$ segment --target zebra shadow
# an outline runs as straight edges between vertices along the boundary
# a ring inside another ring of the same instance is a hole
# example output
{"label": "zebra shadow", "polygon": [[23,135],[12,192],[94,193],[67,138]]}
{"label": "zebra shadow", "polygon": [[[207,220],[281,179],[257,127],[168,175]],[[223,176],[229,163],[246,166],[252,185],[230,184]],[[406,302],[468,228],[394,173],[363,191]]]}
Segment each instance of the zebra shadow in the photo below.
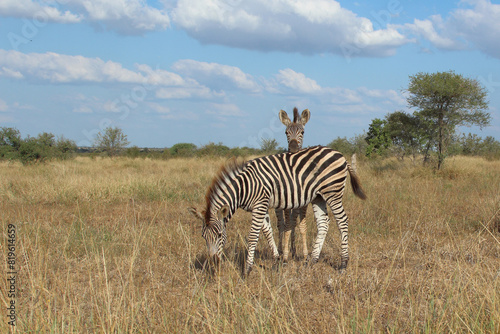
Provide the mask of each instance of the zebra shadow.
{"label": "zebra shadow", "polygon": [[[227,261],[231,261],[235,268],[237,268],[242,276],[244,276],[245,267],[248,255],[248,251],[246,243],[240,242],[234,242],[227,248],[225,253]],[[259,267],[266,270],[271,269],[275,267],[275,263],[273,255],[271,250],[267,248],[261,249],[257,248],[254,253],[254,267]]]}
{"label": "zebra shadow", "polygon": [[213,277],[220,269],[220,261],[215,260],[214,258],[210,258],[207,254],[200,254],[196,256],[196,257],[192,262],[190,266],[191,268],[202,272],[207,274],[208,277]]}
{"label": "zebra shadow", "polygon": [[[248,251],[245,243],[239,242],[232,242],[224,251],[221,260],[218,260],[211,258],[205,253],[198,254],[192,261],[190,268],[206,273],[210,277],[214,276],[218,270],[227,270],[231,267],[235,268],[243,277],[247,258]],[[266,270],[274,268],[274,258],[271,251],[266,249],[261,250],[257,249],[254,255],[255,263],[254,265]],[[229,266],[225,266],[224,263],[229,263]]]}

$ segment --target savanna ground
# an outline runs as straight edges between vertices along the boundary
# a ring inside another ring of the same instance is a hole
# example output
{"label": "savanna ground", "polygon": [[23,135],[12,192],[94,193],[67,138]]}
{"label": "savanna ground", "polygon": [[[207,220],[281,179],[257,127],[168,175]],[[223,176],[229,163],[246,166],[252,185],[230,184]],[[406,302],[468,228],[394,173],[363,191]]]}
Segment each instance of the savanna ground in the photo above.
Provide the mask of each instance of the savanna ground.
{"label": "savanna ground", "polygon": [[[345,274],[339,274],[340,242],[336,225],[332,222],[319,263],[307,268],[299,256],[286,266],[273,270],[269,248],[263,238],[259,241],[255,267],[248,279],[240,278],[245,256],[245,241],[250,225],[250,214],[239,210],[228,226],[228,242],[220,270],[212,274],[202,266],[206,258],[206,245],[201,236],[201,223],[189,215],[187,206],[202,207],[206,189],[224,159],[181,159],[161,160],[79,158],[33,166],[0,162],[0,202],[2,233],[0,240],[1,292],[0,332],[79,333],[93,332],[210,333],[374,333],[448,332],[499,333],[500,326],[500,161],[488,161],[478,158],[448,158],[441,172],[391,160],[358,163],[359,174],[368,199],[362,202],[347,187],[344,204],[350,219],[350,262]],[[7,274],[7,224],[16,226],[16,327],[9,326],[6,308],[9,304]],[[310,246],[316,232],[310,207],[308,217]]]}

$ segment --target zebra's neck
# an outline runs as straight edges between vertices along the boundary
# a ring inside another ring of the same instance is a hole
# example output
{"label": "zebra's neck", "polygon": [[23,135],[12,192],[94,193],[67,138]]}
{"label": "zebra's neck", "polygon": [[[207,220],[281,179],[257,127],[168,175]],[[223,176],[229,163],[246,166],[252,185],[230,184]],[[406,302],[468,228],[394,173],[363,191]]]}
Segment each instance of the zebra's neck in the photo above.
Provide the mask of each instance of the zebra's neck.
{"label": "zebra's neck", "polygon": [[240,174],[243,172],[244,162],[239,162],[234,159],[222,167],[212,182],[212,184],[209,188],[206,195],[206,216],[205,218],[206,222],[210,221],[210,217],[217,214],[218,210],[226,205],[230,208],[228,218],[232,216],[240,204],[239,199],[241,192],[241,181]]}

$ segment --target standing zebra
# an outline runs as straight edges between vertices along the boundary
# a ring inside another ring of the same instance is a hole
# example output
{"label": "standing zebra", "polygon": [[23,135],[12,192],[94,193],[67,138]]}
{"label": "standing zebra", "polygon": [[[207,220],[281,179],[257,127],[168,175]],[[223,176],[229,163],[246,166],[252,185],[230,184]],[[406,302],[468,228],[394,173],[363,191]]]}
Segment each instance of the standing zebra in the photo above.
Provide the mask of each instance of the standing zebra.
{"label": "standing zebra", "polygon": [[[304,258],[307,259],[308,254],[307,243],[307,234],[306,236],[307,227],[306,222],[307,206],[300,209],[292,210],[291,215],[289,210],[275,210],[275,211],[279,233],[278,252],[283,255],[283,236],[285,231],[285,227],[287,224],[291,226],[291,252],[293,257],[296,253],[295,240],[295,232],[296,220],[300,215],[300,221],[298,225],[302,238],[302,246]],[[279,111],[279,119],[286,127],[285,133],[288,141],[288,152],[294,153],[301,149],[302,149],[304,130],[304,126],[310,120],[310,111],[307,109],[303,110],[302,114],[300,115],[297,108],[293,108],[293,123],[284,109]]]}
{"label": "standing zebra", "polygon": [[[189,210],[203,221],[202,236],[206,241],[210,256],[220,257],[226,240],[226,225],[238,207],[252,212],[252,223],[248,240],[248,253],[244,273],[248,274],[252,270],[255,249],[262,229],[273,251],[273,256],[277,259],[278,253],[270,228],[267,212],[269,208],[284,209],[297,209],[312,203],[318,231],[311,255],[311,262],[317,262],[329,227],[329,220],[327,210],[327,204],[334,214],[341,236],[341,270],[346,269],[348,262],[348,219],[344,211],[342,200],[348,172],[350,175],[353,192],[362,199],[366,198],[357,176],[342,154],[327,147],[316,146],[293,153],[285,153],[258,158],[244,163],[238,163],[234,161],[223,167],[213,181],[206,194],[206,207],[202,213],[193,208]],[[289,230],[285,234],[285,251],[288,250]]]}

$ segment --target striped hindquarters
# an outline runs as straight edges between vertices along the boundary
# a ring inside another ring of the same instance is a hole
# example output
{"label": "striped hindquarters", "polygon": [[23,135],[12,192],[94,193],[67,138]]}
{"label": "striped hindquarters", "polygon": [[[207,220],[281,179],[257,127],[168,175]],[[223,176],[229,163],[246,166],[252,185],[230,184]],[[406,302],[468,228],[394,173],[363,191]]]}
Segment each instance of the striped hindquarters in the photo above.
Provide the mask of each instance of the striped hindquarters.
{"label": "striped hindquarters", "polygon": [[263,187],[269,194],[269,207],[280,209],[290,209],[303,207],[308,204],[319,194],[326,194],[342,191],[347,177],[347,163],[342,154],[329,148],[317,146],[299,151],[295,153],[286,153],[259,158],[249,162],[246,169],[247,179],[246,183],[250,183],[250,178],[261,185],[253,188],[257,189]]}

